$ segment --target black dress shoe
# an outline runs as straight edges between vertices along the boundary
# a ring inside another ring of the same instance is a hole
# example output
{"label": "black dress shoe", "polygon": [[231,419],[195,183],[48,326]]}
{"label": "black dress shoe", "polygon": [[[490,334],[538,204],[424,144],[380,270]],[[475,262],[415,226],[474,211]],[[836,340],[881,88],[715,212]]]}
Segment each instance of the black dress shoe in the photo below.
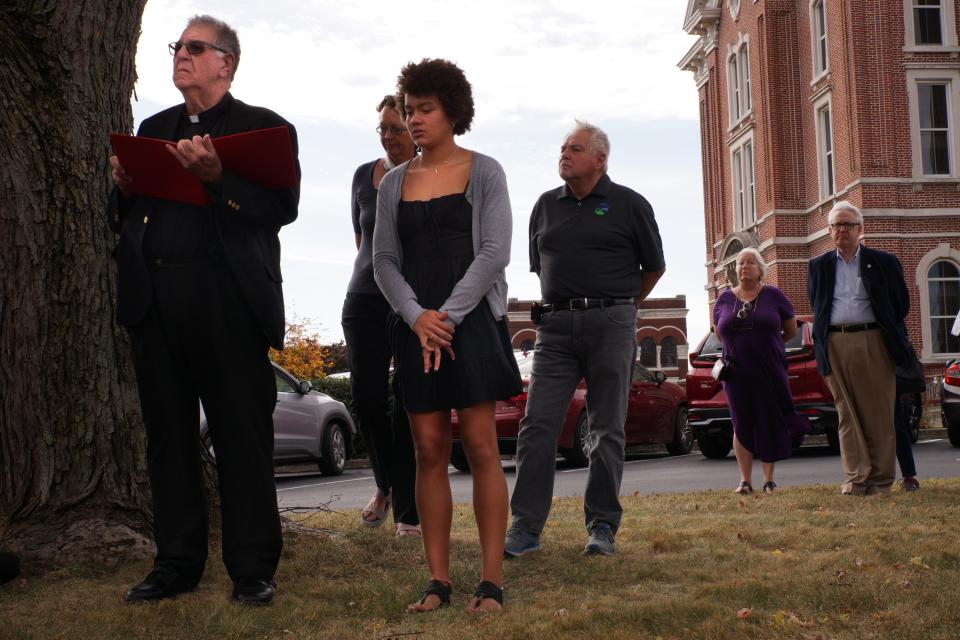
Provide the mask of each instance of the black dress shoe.
{"label": "black dress shoe", "polygon": [[274,582],[262,578],[246,577],[235,580],[232,597],[242,604],[253,606],[263,606],[271,604],[274,596],[276,586]]}
{"label": "black dress shoe", "polygon": [[177,571],[170,567],[155,567],[142,582],[130,589],[126,595],[126,601],[130,603],[154,601],[175,597],[180,594],[193,591],[196,587],[196,583],[183,579]]}

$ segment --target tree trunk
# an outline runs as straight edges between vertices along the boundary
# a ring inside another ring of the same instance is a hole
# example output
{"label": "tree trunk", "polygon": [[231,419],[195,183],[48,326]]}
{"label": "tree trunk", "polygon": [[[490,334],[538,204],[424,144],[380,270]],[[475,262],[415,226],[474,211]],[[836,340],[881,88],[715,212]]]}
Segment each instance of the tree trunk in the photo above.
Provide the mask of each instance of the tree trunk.
{"label": "tree trunk", "polygon": [[145,0],[4,0],[0,9],[0,140],[4,156],[0,166],[0,484],[0,546],[19,552],[26,560],[49,566],[89,559],[101,563],[151,552],[151,521],[143,432],[126,331],[115,322],[115,265],[111,254],[116,240],[106,224],[104,206],[111,185],[108,171],[109,133],[132,130],[130,98],[136,76],[134,58]]}

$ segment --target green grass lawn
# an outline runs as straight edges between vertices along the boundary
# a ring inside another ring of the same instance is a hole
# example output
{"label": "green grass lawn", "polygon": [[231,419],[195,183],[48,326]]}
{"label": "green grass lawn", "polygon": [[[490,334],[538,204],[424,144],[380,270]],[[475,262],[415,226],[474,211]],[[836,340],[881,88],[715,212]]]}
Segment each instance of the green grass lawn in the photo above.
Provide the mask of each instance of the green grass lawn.
{"label": "green grass lawn", "polygon": [[543,537],[543,551],[505,563],[505,610],[478,618],[461,611],[478,579],[479,555],[471,507],[455,509],[453,554],[454,606],[438,613],[414,616],[404,612],[428,580],[419,539],[395,539],[388,527],[373,531],[360,526],[355,512],[318,514],[304,523],[338,532],[331,537],[289,532],[277,580],[280,588],[274,606],[264,609],[241,608],[229,599],[230,585],[215,548],[199,591],[154,605],[125,605],[122,594],[148,572],[148,562],[109,568],[73,567],[0,587],[0,639],[261,638],[430,638],[464,640],[471,638],[754,638],[926,640],[960,638],[960,479],[925,480],[920,492],[858,498],[840,496],[835,485],[784,489],[771,496],[738,497],[729,490],[624,498],[624,517],[613,558],[580,556],[585,539],[579,499],[557,500]]}

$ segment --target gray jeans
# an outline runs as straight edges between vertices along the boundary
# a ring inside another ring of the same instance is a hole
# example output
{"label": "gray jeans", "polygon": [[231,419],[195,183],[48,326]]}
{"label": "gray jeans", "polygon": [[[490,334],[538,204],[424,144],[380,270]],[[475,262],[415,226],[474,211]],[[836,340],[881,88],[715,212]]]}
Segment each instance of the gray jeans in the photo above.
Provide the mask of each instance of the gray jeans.
{"label": "gray jeans", "polygon": [[585,378],[588,388],[586,398],[589,423],[590,461],[584,499],[585,524],[588,528],[596,521],[607,522],[615,533],[619,525],[622,513],[619,496],[624,460],[625,435],[624,430],[631,376],[636,355],[636,306],[629,304],[587,310],[559,311],[545,314],[539,323],[525,416],[520,423],[517,448],[516,482],[511,504],[513,526],[538,536],[542,531],[551,507],[558,440],[574,389],[581,378]]}

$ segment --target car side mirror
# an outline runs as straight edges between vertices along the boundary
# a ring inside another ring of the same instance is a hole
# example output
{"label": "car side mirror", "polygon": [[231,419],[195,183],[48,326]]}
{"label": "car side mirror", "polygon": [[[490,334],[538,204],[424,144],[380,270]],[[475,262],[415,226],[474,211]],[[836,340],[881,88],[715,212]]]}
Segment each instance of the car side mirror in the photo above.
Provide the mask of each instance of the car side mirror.
{"label": "car side mirror", "polygon": [[658,370],[653,373],[654,379],[658,386],[663,384],[667,378],[663,371]]}
{"label": "car side mirror", "polygon": [[302,380],[299,384],[299,392],[304,395],[308,394],[312,389],[312,383],[308,380]]}

